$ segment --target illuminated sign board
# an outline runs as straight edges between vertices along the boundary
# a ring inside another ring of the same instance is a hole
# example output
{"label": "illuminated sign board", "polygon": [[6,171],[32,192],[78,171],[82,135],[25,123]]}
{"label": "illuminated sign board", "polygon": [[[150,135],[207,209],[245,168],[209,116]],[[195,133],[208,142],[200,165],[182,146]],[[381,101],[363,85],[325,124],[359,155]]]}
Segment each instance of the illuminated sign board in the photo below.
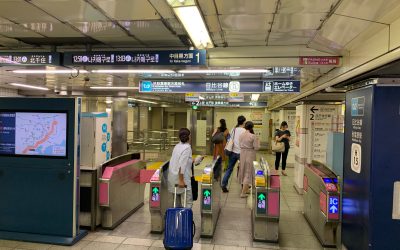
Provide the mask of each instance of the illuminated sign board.
{"label": "illuminated sign board", "polygon": [[206,65],[206,50],[173,50],[171,51],[117,51],[81,52],[69,52],[64,54],[64,65],[74,66],[75,65],[152,65]]}
{"label": "illuminated sign board", "polygon": [[267,107],[267,102],[236,102],[232,103],[224,101],[201,101],[197,102],[192,102],[191,105],[201,106],[206,107]]}
{"label": "illuminated sign board", "polygon": [[0,52],[0,66],[30,66],[51,65],[60,65],[60,53],[35,52]]}
{"label": "illuminated sign board", "polygon": [[211,210],[211,197],[212,193],[211,189],[203,189],[202,192],[203,192],[202,209],[205,210]]}
{"label": "illuminated sign board", "polygon": [[267,192],[257,192],[257,201],[256,199],[257,205],[257,214],[264,215],[266,215],[267,208],[266,193]]}
{"label": "illuminated sign board", "polygon": [[335,220],[339,219],[339,197],[337,196],[329,196],[328,205],[328,219],[333,219]]}
{"label": "illuminated sign board", "polygon": [[296,80],[280,80],[258,81],[218,81],[196,82],[190,82],[177,80],[165,81],[152,81],[146,80],[140,82],[139,92],[154,93],[300,93],[300,81]]}
{"label": "illuminated sign board", "polygon": [[159,207],[160,205],[160,188],[157,186],[153,186],[151,190],[152,191],[151,194],[151,202],[150,206],[153,207]]}

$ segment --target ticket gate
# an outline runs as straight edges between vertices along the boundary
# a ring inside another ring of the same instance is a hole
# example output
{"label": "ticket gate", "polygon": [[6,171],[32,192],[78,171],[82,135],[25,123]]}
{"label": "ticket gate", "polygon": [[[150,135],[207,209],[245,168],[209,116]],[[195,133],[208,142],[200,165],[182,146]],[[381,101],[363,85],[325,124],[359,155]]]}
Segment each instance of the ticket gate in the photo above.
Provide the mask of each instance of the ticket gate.
{"label": "ticket gate", "polygon": [[255,181],[254,185],[255,189],[251,194],[252,202],[252,236],[254,241],[274,242],[278,242],[279,238],[279,229],[280,207],[280,176],[272,174],[266,161],[262,157],[260,162],[254,161]]}
{"label": "ticket gate", "polygon": [[326,247],[335,247],[340,220],[341,207],[340,202],[340,194],[338,188],[338,180],[336,175],[328,167],[318,162],[314,161],[310,164],[306,164],[303,182],[304,186],[304,215],[322,245]]}
{"label": "ticket gate", "polygon": [[141,207],[144,203],[144,191],[145,185],[140,182],[140,171],[145,168],[145,163],[140,160],[140,154],[136,153],[129,153],[112,159],[102,164],[102,176],[99,180],[99,204],[102,210],[102,216],[101,223],[103,228],[109,229],[113,229],[120,224],[127,218]]}
{"label": "ticket gate", "polygon": [[169,161],[167,161],[155,172],[150,181],[150,186],[149,193],[150,191],[149,200],[149,206],[151,217],[151,233],[162,233],[164,229],[164,216],[167,208],[172,206],[172,204],[168,190],[168,175]]}
{"label": "ticket gate", "polygon": [[201,237],[213,237],[216,227],[217,222],[220,214],[221,208],[221,188],[220,184],[222,167],[221,164],[221,158],[218,156],[212,163],[204,168],[202,176],[202,180],[200,192],[201,212]]}

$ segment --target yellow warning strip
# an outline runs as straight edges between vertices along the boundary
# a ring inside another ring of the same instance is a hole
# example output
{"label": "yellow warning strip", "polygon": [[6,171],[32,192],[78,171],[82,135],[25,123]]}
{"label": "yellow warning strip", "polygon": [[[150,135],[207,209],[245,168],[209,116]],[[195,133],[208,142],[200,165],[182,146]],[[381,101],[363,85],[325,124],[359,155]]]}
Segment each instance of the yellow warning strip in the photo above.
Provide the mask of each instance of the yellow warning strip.
{"label": "yellow warning strip", "polygon": [[159,169],[164,162],[156,162],[152,163],[153,164],[147,166],[146,169],[149,170],[155,170]]}

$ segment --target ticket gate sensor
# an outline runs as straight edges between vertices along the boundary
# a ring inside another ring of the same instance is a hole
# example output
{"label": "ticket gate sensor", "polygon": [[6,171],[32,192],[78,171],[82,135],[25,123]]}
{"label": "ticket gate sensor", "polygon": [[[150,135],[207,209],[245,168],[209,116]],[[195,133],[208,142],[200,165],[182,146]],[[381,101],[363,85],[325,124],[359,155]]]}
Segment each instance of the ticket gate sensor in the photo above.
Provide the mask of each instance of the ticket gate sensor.
{"label": "ticket gate sensor", "polygon": [[280,207],[280,176],[278,175],[271,174],[268,164],[262,157],[260,162],[254,161],[255,181],[255,191],[251,194],[253,206],[252,207],[252,236],[254,241],[274,242],[278,242],[279,238],[279,229]]}
{"label": "ticket gate sensor", "polygon": [[213,237],[216,227],[217,222],[220,214],[221,208],[221,202],[220,204],[221,196],[220,178],[221,174],[221,160],[219,156],[213,161],[211,165],[206,166],[203,171],[202,178],[200,201],[201,201],[201,237],[209,238]]}
{"label": "ticket gate sensor", "polygon": [[314,161],[310,164],[306,164],[303,182],[304,186],[304,215],[320,242],[325,247],[335,247],[340,220],[341,207],[340,202],[340,194],[338,188],[338,180],[336,175],[328,167],[318,162]]}
{"label": "ticket gate sensor", "polygon": [[150,186],[149,193],[150,191],[149,200],[149,206],[151,217],[151,233],[162,233],[164,230],[164,217],[166,209],[172,205],[172,204],[168,190],[168,175],[169,161],[167,161],[154,173],[150,181]]}

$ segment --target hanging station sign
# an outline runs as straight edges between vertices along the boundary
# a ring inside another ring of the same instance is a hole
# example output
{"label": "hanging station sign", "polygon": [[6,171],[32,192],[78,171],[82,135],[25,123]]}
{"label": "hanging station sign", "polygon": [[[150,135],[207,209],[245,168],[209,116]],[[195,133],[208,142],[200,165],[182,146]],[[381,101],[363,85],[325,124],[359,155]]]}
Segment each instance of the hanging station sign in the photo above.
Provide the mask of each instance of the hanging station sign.
{"label": "hanging station sign", "polygon": [[244,82],[236,81],[217,81],[197,82],[175,81],[141,81],[139,89],[140,92],[155,93],[300,93],[300,80],[270,80],[268,81],[248,81]]}
{"label": "hanging station sign", "polygon": [[143,65],[206,65],[206,50],[173,50],[171,51],[119,51],[79,52],[69,52],[64,54],[64,65],[68,66],[91,65],[124,65],[126,66]]}
{"label": "hanging station sign", "polygon": [[192,106],[211,107],[258,107],[267,107],[267,102],[236,102],[218,101],[201,101],[197,102],[192,102],[191,104]]}
{"label": "hanging station sign", "polygon": [[0,66],[35,66],[56,65],[54,66],[60,65],[60,53],[38,52],[0,52]]}
{"label": "hanging station sign", "polygon": [[338,66],[340,63],[340,57],[336,56],[307,56],[305,57],[299,57],[299,64],[302,65],[325,66]]}

